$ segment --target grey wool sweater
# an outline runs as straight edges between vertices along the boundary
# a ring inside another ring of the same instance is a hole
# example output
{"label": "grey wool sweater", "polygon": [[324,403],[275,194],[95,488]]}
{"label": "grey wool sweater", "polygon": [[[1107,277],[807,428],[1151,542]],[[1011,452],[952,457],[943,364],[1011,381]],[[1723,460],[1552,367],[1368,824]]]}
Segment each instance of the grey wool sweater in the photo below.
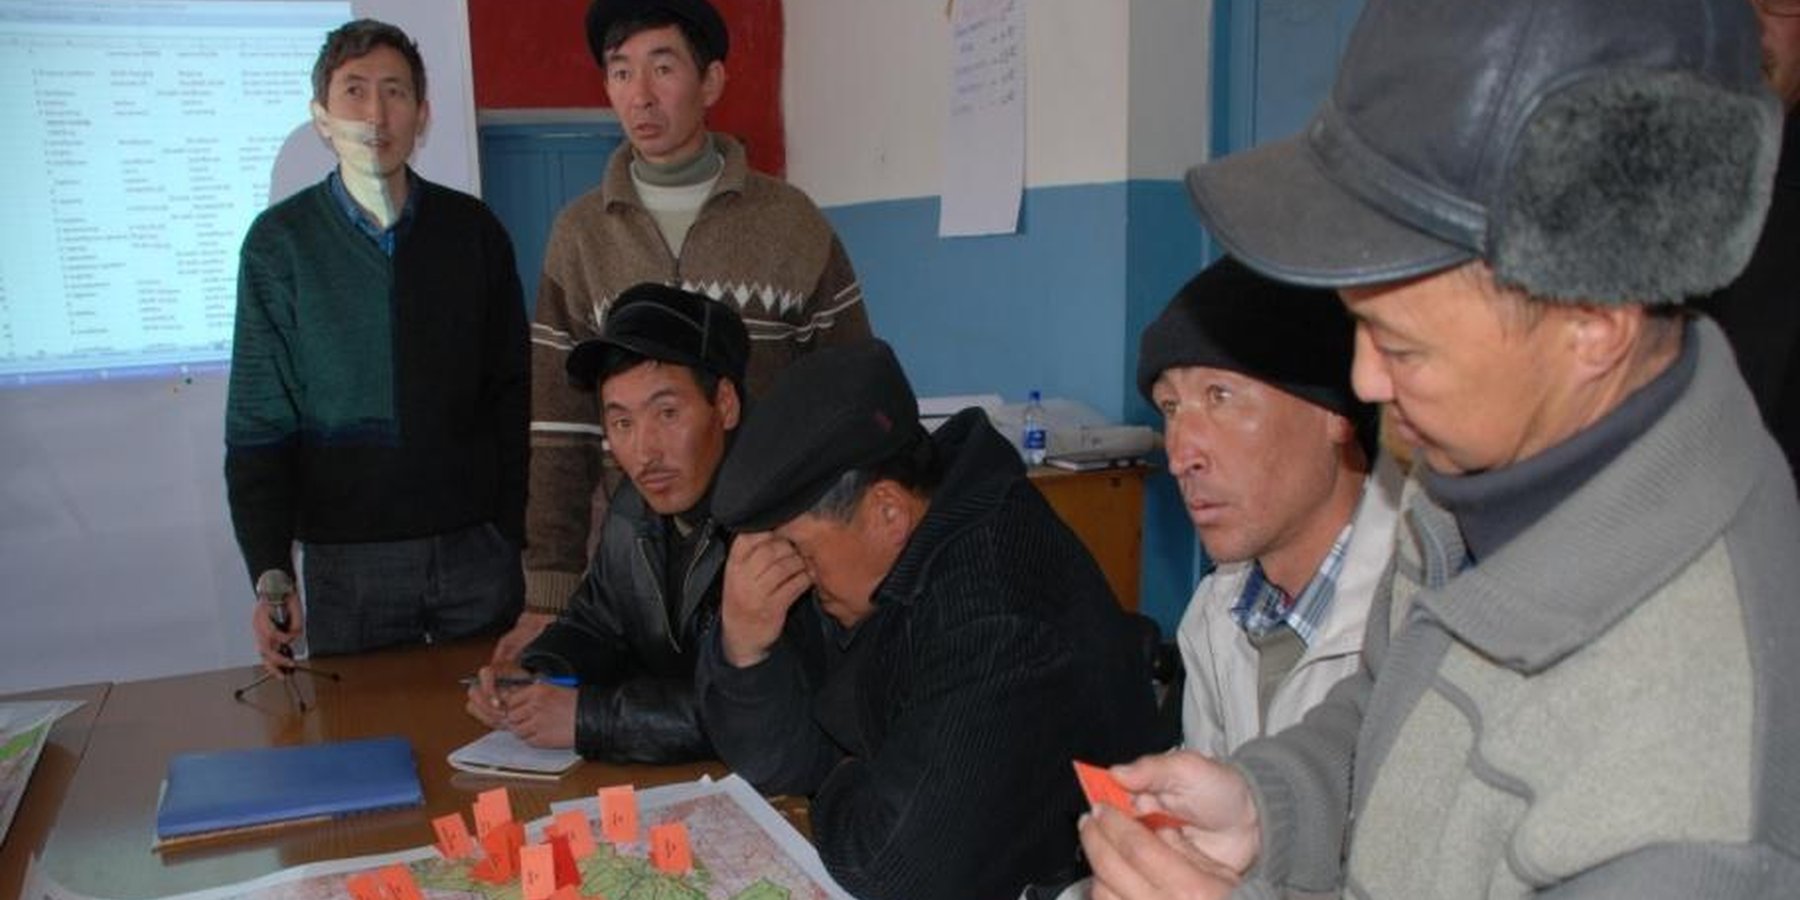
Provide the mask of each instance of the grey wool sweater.
{"label": "grey wool sweater", "polygon": [[1371,611],[1363,675],[1347,679],[1304,722],[1287,732],[1247,744],[1232,760],[1251,778],[1263,824],[1263,856],[1236,897],[1273,897],[1288,889],[1366,898],[1461,897],[1767,897],[1800,895],[1800,505],[1782,453],[1765,430],[1719,330],[1703,320],[1687,330],[1683,362],[1693,373],[1672,404],[1642,434],[1537,520],[1470,567],[1456,518],[1410,484],[1389,595]]}

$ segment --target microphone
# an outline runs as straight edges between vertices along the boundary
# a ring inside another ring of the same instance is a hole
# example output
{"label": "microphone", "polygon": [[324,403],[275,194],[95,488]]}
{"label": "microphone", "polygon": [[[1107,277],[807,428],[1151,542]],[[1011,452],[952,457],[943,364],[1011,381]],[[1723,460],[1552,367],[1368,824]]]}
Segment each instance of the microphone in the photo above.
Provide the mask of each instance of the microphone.
{"label": "microphone", "polygon": [[[256,582],[255,591],[260,601],[267,604],[270,620],[280,632],[285,633],[289,630],[291,619],[285,598],[294,592],[295,586],[291,577],[284,570],[272,569],[262,573]],[[282,654],[291,658],[293,654],[291,646],[285,643],[280,647]]]}

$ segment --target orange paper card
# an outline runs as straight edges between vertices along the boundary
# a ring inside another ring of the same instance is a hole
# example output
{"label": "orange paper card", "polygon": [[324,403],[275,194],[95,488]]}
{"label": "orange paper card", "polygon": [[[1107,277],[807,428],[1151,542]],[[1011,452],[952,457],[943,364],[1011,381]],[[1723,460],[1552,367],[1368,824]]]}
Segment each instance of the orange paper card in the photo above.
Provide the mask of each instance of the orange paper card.
{"label": "orange paper card", "polygon": [[432,824],[438,837],[437,847],[441,855],[450,860],[462,859],[471,856],[475,853],[475,844],[460,813],[452,813],[433,819]]}
{"label": "orange paper card", "polygon": [[376,873],[382,886],[386,892],[388,900],[423,900],[419,887],[410,869],[404,865],[394,864],[382,868]]}
{"label": "orange paper card", "polygon": [[1179,827],[1189,823],[1163,812],[1151,812],[1140,815],[1133,806],[1130,794],[1107,769],[1082,762],[1078,760],[1073,762],[1079,783],[1091,806],[1110,806],[1134,818],[1151,829]]}
{"label": "orange paper card", "polygon": [[520,849],[520,881],[523,900],[547,900],[556,888],[552,848],[546,844],[533,844]]}
{"label": "orange paper card", "polygon": [[614,844],[624,844],[636,841],[638,833],[638,808],[633,785],[627,784],[601,788],[598,792],[602,838]]}
{"label": "orange paper card", "polygon": [[348,877],[345,885],[353,900],[385,900],[385,896],[381,882],[374,872],[360,872]]}
{"label": "orange paper card", "polygon": [[553,884],[559,888],[566,885],[580,883],[580,873],[571,850],[569,839],[563,832],[551,829],[547,841],[552,851],[554,870]]}
{"label": "orange paper card", "polygon": [[1076,760],[1073,764],[1081,787],[1091,806],[1108,805],[1135,817],[1136,813],[1132,806],[1129,794],[1106,769]]}
{"label": "orange paper card", "polygon": [[693,865],[687,830],[682,822],[673,822],[651,827],[649,837],[651,862],[658,871],[670,874],[685,874],[692,870]]}
{"label": "orange paper card", "polygon": [[516,878],[519,852],[524,843],[524,827],[515,822],[508,822],[494,828],[481,838],[481,843],[486,855],[483,860],[471,869],[471,874],[478,879],[491,884],[503,884]]}
{"label": "orange paper card", "polygon": [[473,810],[477,836],[484,836],[495,827],[514,820],[507,787],[498,787],[478,794]]}
{"label": "orange paper card", "polygon": [[556,816],[550,828],[568,837],[570,849],[575,859],[585,859],[595,851],[596,843],[590,822],[580,809],[566,811]]}

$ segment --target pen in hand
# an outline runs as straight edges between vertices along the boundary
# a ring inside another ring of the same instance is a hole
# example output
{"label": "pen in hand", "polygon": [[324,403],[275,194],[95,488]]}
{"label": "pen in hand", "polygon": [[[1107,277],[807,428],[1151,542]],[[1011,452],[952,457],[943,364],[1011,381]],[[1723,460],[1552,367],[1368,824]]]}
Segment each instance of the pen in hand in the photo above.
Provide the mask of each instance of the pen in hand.
{"label": "pen in hand", "polygon": [[[580,686],[578,680],[575,676],[551,676],[524,675],[520,676],[495,676],[494,681],[495,686],[501,688],[513,688],[524,687],[539,683],[562,687],[572,688]],[[475,686],[479,681],[478,676],[466,676],[458,680],[463,687]]]}

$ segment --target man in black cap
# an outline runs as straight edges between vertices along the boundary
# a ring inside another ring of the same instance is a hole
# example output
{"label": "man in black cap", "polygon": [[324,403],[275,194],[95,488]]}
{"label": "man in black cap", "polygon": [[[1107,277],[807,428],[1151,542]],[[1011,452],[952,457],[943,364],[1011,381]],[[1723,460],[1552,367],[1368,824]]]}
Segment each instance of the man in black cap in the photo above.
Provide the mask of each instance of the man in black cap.
{"label": "man in black cap", "polygon": [[755,339],[741,386],[755,396],[782,366],[815,348],[867,338],[870,330],[859,283],[845,250],[828,221],[805,194],[782,181],[751,170],[737,140],[706,129],[706,113],[725,91],[729,35],[721,16],[707,0],[595,0],[586,17],[587,38],[628,141],[611,158],[601,184],[562,210],[548,239],[531,334],[533,349],[530,481],[526,516],[525,611],[514,631],[496,647],[495,660],[507,660],[566,603],[586,564],[603,466],[599,424],[587,396],[568,387],[561,375],[568,350],[598,333],[601,317],[623,289],[641,282],[663,283],[706,294],[734,307]]}
{"label": "man in black cap", "polygon": [[1363,400],[1389,404],[1390,424],[1416,451],[1388,593],[1371,608],[1363,672],[1342,682],[1297,727],[1245,744],[1224,763],[1183,751],[1113,770],[1139,809],[1169,812],[1189,825],[1157,835],[1129,817],[1098,809],[1081,827],[1100,898],[1265,896],[1324,891],[1357,897],[1764,897],[1800,895],[1800,630],[1800,508],[1786,461],[1763,425],[1720,329],[1680,305],[1735,278],[1756,245],[1779,147],[1781,108],[1762,80],[1756,23],[1747,0],[1369,0],[1353,33],[1332,94],[1301,136],[1196,168],[1188,183],[1207,226],[1236,258],[1277,279],[1336,288],[1358,327],[1352,383]]}
{"label": "man in black cap", "polygon": [[1137,385],[1163,417],[1169,468],[1207,553],[1219,565],[1200,582],[1183,616],[1177,635],[1186,674],[1182,705],[1184,747],[1220,757],[1251,738],[1291,726],[1361,665],[1362,634],[1371,599],[1391,556],[1401,480],[1400,468],[1385,456],[1374,477],[1376,409],[1356,399],[1349,382],[1354,326],[1330,292],[1274,283],[1227,256],[1186,284],[1141,337]]}
{"label": "man in black cap", "polygon": [[1028,481],[1018,454],[977,409],[965,410],[928,435],[919,423],[915,396],[887,344],[871,341],[812,354],[784,371],[748,419],[720,475],[714,510],[740,536],[728,560],[719,629],[705,645],[696,676],[705,720],[722,759],[763,791],[811,794],[812,836],[830,873],[852,894],[866,898],[1014,898],[1032,881],[1068,880],[1076,859],[1072,824],[1082,805],[1070,760],[1119,761],[1151,748],[1154,715],[1147,659],[1096,563]]}
{"label": "man in black cap", "polygon": [[[693,693],[693,668],[702,632],[715,619],[730,534],[715,522],[708,497],[743,408],[742,382],[749,348],[744,323],[728,305],[662,285],[642,284],[625,291],[610,309],[601,337],[582,343],[568,357],[568,376],[580,387],[596,391],[611,450],[628,479],[611,495],[603,545],[565,612],[524,649],[519,666],[484,667],[467,697],[468,712],[492,727],[509,729],[534,747],[573,748],[586,757],[622,762],[670,763],[712,756]],[[500,688],[496,676],[524,674],[579,682],[572,687],[543,680],[520,688]]]}

